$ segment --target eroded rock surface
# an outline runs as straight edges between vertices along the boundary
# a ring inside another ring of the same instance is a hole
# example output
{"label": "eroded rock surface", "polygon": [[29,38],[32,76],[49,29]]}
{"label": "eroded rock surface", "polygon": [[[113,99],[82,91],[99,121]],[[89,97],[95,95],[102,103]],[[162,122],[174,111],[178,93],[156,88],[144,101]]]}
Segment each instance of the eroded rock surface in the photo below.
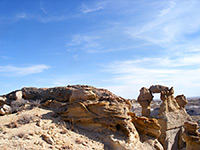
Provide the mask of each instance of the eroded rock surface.
{"label": "eroded rock surface", "polygon": [[132,119],[132,121],[138,132],[140,137],[140,139],[144,145],[145,144],[147,148],[149,145],[149,150],[151,146],[151,148],[155,148],[157,150],[163,150],[163,146],[157,140],[161,133],[161,127],[158,123],[158,120],[154,118],[140,117],[135,115],[135,113],[128,113],[131,115]]}
{"label": "eroded rock surface", "polygon": [[149,88],[149,92],[150,91],[153,93],[161,93],[163,91],[167,91],[170,89],[168,87],[160,85],[153,85]]}
{"label": "eroded rock surface", "polygon": [[178,104],[181,108],[185,108],[185,106],[188,102],[185,96],[182,94],[183,95],[179,95],[175,97],[175,99]]}
{"label": "eroded rock surface", "polygon": [[[190,116],[189,116],[184,108],[185,107],[180,107],[173,95],[174,94],[174,90],[175,89],[171,88],[167,91],[162,91],[161,94],[161,100],[163,101],[161,105],[160,106],[158,117],[158,121],[162,128],[160,138],[159,136],[159,140],[163,146],[165,150],[174,150],[182,148],[184,146],[184,142],[182,138],[182,128],[185,121],[192,120]],[[182,106],[184,105],[179,104]]]}
{"label": "eroded rock surface", "polygon": [[137,99],[138,103],[139,102],[142,107],[142,116],[150,117],[150,107],[151,109],[150,105],[153,98],[153,96],[149,90],[146,88],[144,87],[140,89],[140,94]]}
{"label": "eroded rock surface", "polygon": [[175,99],[174,96],[174,91],[173,87],[170,88],[165,86],[159,85],[153,85],[148,89],[143,87],[140,91],[140,94],[138,98],[138,101],[142,107],[142,116],[150,117],[150,105],[153,97],[152,93],[160,93],[160,97],[162,101],[161,106],[160,104],[159,112],[157,116],[159,125],[162,127],[161,130],[161,134],[158,139],[163,146],[165,150],[175,150],[183,147],[184,146],[184,142],[182,137],[183,131],[183,125],[185,121],[191,120],[191,118],[187,113],[185,109],[185,105],[187,104],[187,101],[184,95],[178,95]]}
{"label": "eroded rock surface", "polygon": [[[73,86],[50,88],[33,88],[33,87],[21,89],[22,93],[22,98],[30,100],[41,100],[44,106],[55,111],[63,120],[75,125],[81,128],[97,133],[102,134],[103,139],[106,145],[112,149],[122,149],[126,150],[131,149],[136,150],[144,149],[145,145],[140,141],[139,135],[132,122],[132,118],[129,114],[131,107],[131,102],[121,97],[115,95],[109,91],[104,89],[99,89],[89,86],[75,85],[77,86]],[[154,142],[153,138],[150,143]],[[157,148],[152,148],[153,150]]]}
{"label": "eroded rock surface", "polygon": [[[108,136],[107,142],[109,141],[110,146],[116,149],[118,147],[126,149],[132,148],[133,144],[137,145],[137,144],[141,145],[139,140],[139,136],[134,126],[131,121],[131,117],[128,113],[131,107],[131,103],[127,100],[117,96],[113,94],[107,90],[94,88],[95,87],[81,86],[71,86],[69,88],[71,95],[64,101],[52,100],[45,103],[46,106],[51,107],[61,116],[64,121],[68,121],[82,128],[89,130],[93,132],[99,132],[103,133]],[[119,137],[123,137],[124,141],[119,139]],[[54,107],[59,106],[59,109]],[[113,133],[115,136],[111,136]],[[120,142],[120,145],[116,144]]]}
{"label": "eroded rock surface", "polygon": [[196,122],[188,121],[184,123],[184,130],[185,128],[183,135],[184,140],[185,138],[186,144],[186,150],[199,150],[200,148],[200,133],[198,131],[199,126],[198,125]]}

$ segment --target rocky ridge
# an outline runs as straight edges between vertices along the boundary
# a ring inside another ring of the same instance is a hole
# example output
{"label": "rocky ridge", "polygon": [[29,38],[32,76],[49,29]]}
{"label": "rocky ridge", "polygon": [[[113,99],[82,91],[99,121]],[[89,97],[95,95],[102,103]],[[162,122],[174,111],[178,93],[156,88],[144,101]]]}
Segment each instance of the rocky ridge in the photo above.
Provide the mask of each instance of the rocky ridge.
{"label": "rocky ridge", "polygon": [[[14,102],[23,100],[24,102],[22,110],[26,108],[31,108],[28,104],[33,102],[40,101],[40,108],[50,110],[67,124],[73,124],[74,128],[82,130],[88,133],[92,133],[98,135],[99,138],[104,146],[104,149],[113,149],[126,150],[131,149],[136,150],[149,149],[155,150],[183,148],[185,146],[182,138],[184,122],[192,120],[185,110],[185,106],[187,102],[183,94],[174,98],[173,93],[173,88],[170,88],[158,85],[148,88],[141,88],[138,100],[142,107],[142,113],[143,117],[138,116],[131,111],[132,105],[130,101],[116,95],[105,89],[99,89],[91,86],[75,85],[74,86],[47,88],[40,88],[26,87],[8,94],[0,97],[0,105],[1,115],[6,115],[15,112],[12,107]],[[151,112],[150,104],[151,104],[153,97],[153,93],[160,93],[162,101],[157,119],[150,116]],[[54,139],[50,136],[44,133],[40,137],[50,145],[56,145]],[[90,134],[85,135],[91,138]],[[36,125],[40,125],[39,120]]]}

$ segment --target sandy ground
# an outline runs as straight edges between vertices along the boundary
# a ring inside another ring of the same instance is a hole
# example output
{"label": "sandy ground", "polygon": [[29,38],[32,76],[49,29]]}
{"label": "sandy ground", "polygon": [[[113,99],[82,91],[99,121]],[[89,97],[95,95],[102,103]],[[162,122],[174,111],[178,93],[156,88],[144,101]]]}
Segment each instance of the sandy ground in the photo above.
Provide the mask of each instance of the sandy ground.
{"label": "sandy ground", "polygon": [[[39,108],[35,108],[33,109],[20,112],[13,114],[2,116],[0,116],[0,150],[36,150],[57,149],[62,150],[66,149],[81,150],[85,149],[90,150],[100,150],[104,149],[104,145],[98,140],[98,136],[87,132],[80,129],[76,128],[71,124],[63,122],[61,119],[50,110]],[[90,134],[90,138],[88,138],[87,134]]]}
{"label": "sandy ground", "polygon": [[[46,150],[50,149],[61,150],[65,150],[69,149],[74,150],[81,150],[85,149],[90,150],[101,150],[106,149],[102,141],[101,137],[96,134],[90,132],[76,127],[71,123],[67,123],[61,120],[61,118],[52,111],[42,108],[36,107],[30,110],[24,110],[17,113],[12,114],[3,116],[0,116],[0,150]],[[190,100],[186,107],[188,113],[192,116],[193,120],[197,122],[200,126],[200,115],[195,115],[200,113],[200,100]],[[141,107],[137,102],[133,102],[133,110],[137,115],[141,115]],[[152,110],[154,109],[158,109],[162,101],[153,101],[151,105]]]}

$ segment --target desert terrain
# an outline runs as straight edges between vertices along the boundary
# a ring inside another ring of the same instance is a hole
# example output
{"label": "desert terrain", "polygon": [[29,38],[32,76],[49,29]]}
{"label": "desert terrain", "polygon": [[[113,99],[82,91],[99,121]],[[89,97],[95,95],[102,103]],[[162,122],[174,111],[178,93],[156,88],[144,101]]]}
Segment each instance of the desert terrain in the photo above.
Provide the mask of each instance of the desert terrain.
{"label": "desert terrain", "polygon": [[[173,97],[174,89],[158,85],[153,86],[148,89],[143,87],[140,91],[140,94],[137,100],[128,100],[116,95],[105,89],[100,89],[90,86],[76,85],[74,86],[47,88],[35,88],[29,87],[14,91],[5,95],[0,96],[0,114],[0,149],[5,150],[44,150],[48,149],[57,150],[64,150],[68,149],[75,150],[131,150],[183,150],[195,150],[200,148],[200,135],[197,130],[199,130],[198,123],[200,126],[200,99],[190,99],[186,100],[184,95]],[[157,92],[161,94],[161,100],[153,100],[152,92]]]}

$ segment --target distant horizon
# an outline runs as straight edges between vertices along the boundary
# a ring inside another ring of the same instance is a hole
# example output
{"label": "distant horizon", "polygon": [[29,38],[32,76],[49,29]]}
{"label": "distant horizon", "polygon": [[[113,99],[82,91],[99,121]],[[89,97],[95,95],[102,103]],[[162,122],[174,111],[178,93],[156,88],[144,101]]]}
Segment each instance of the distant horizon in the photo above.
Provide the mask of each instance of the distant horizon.
{"label": "distant horizon", "polygon": [[18,89],[29,86],[38,87],[50,87],[80,84],[108,89],[117,95],[127,98],[134,98],[138,96],[140,88],[158,84],[170,87],[174,85],[175,95],[183,94],[189,97],[200,94],[200,18],[200,1],[196,0],[171,0],[167,1],[155,0],[151,1],[147,0],[89,0],[85,1],[79,0],[73,1],[59,0],[59,2],[55,0],[0,0],[0,94],[8,93],[14,89]]}
{"label": "distant horizon", "polygon": [[[159,96],[160,98],[160,93],[153,93],[153,100],[160,100],[160,99]],[[181,94],[183,94],[187,97],[185,98],[189,100],[192,99],[200,99],[200,96],[189,96],[189,97],[183,93]],[[21,90],[23,88],[25,87],[23,87],[21,88],[12,90],[6,93],[1,94],[0,92],[0,96],[6,95],[12,92],[17,90]],[[49,88],[60,87],[64,87],[71,86],[71,83],[70,85],[62,86],[47,87],[34,87],[35,88]],[[118,95],[111,91],[111,92],[116,95],[127,99],[138,99],[136,98],[140,95],[138,93],[138,96],[134,98],[135,97],[130,98],[121,96],[122,95]],[[90,85],[84,85],[86,86],[90,86],[101,89],[105,89],[106,88],[101,88]],[[80,84],[73,84],[76,85],[82,85]],[[32,87],[34,86],[25,86],[28,87]],[[178,96],[176,95],[174,94],[174,96]],[[110,91],[111,90],[107,89],[108,90]],[[179,93],[178,95],[180,95]]]}

